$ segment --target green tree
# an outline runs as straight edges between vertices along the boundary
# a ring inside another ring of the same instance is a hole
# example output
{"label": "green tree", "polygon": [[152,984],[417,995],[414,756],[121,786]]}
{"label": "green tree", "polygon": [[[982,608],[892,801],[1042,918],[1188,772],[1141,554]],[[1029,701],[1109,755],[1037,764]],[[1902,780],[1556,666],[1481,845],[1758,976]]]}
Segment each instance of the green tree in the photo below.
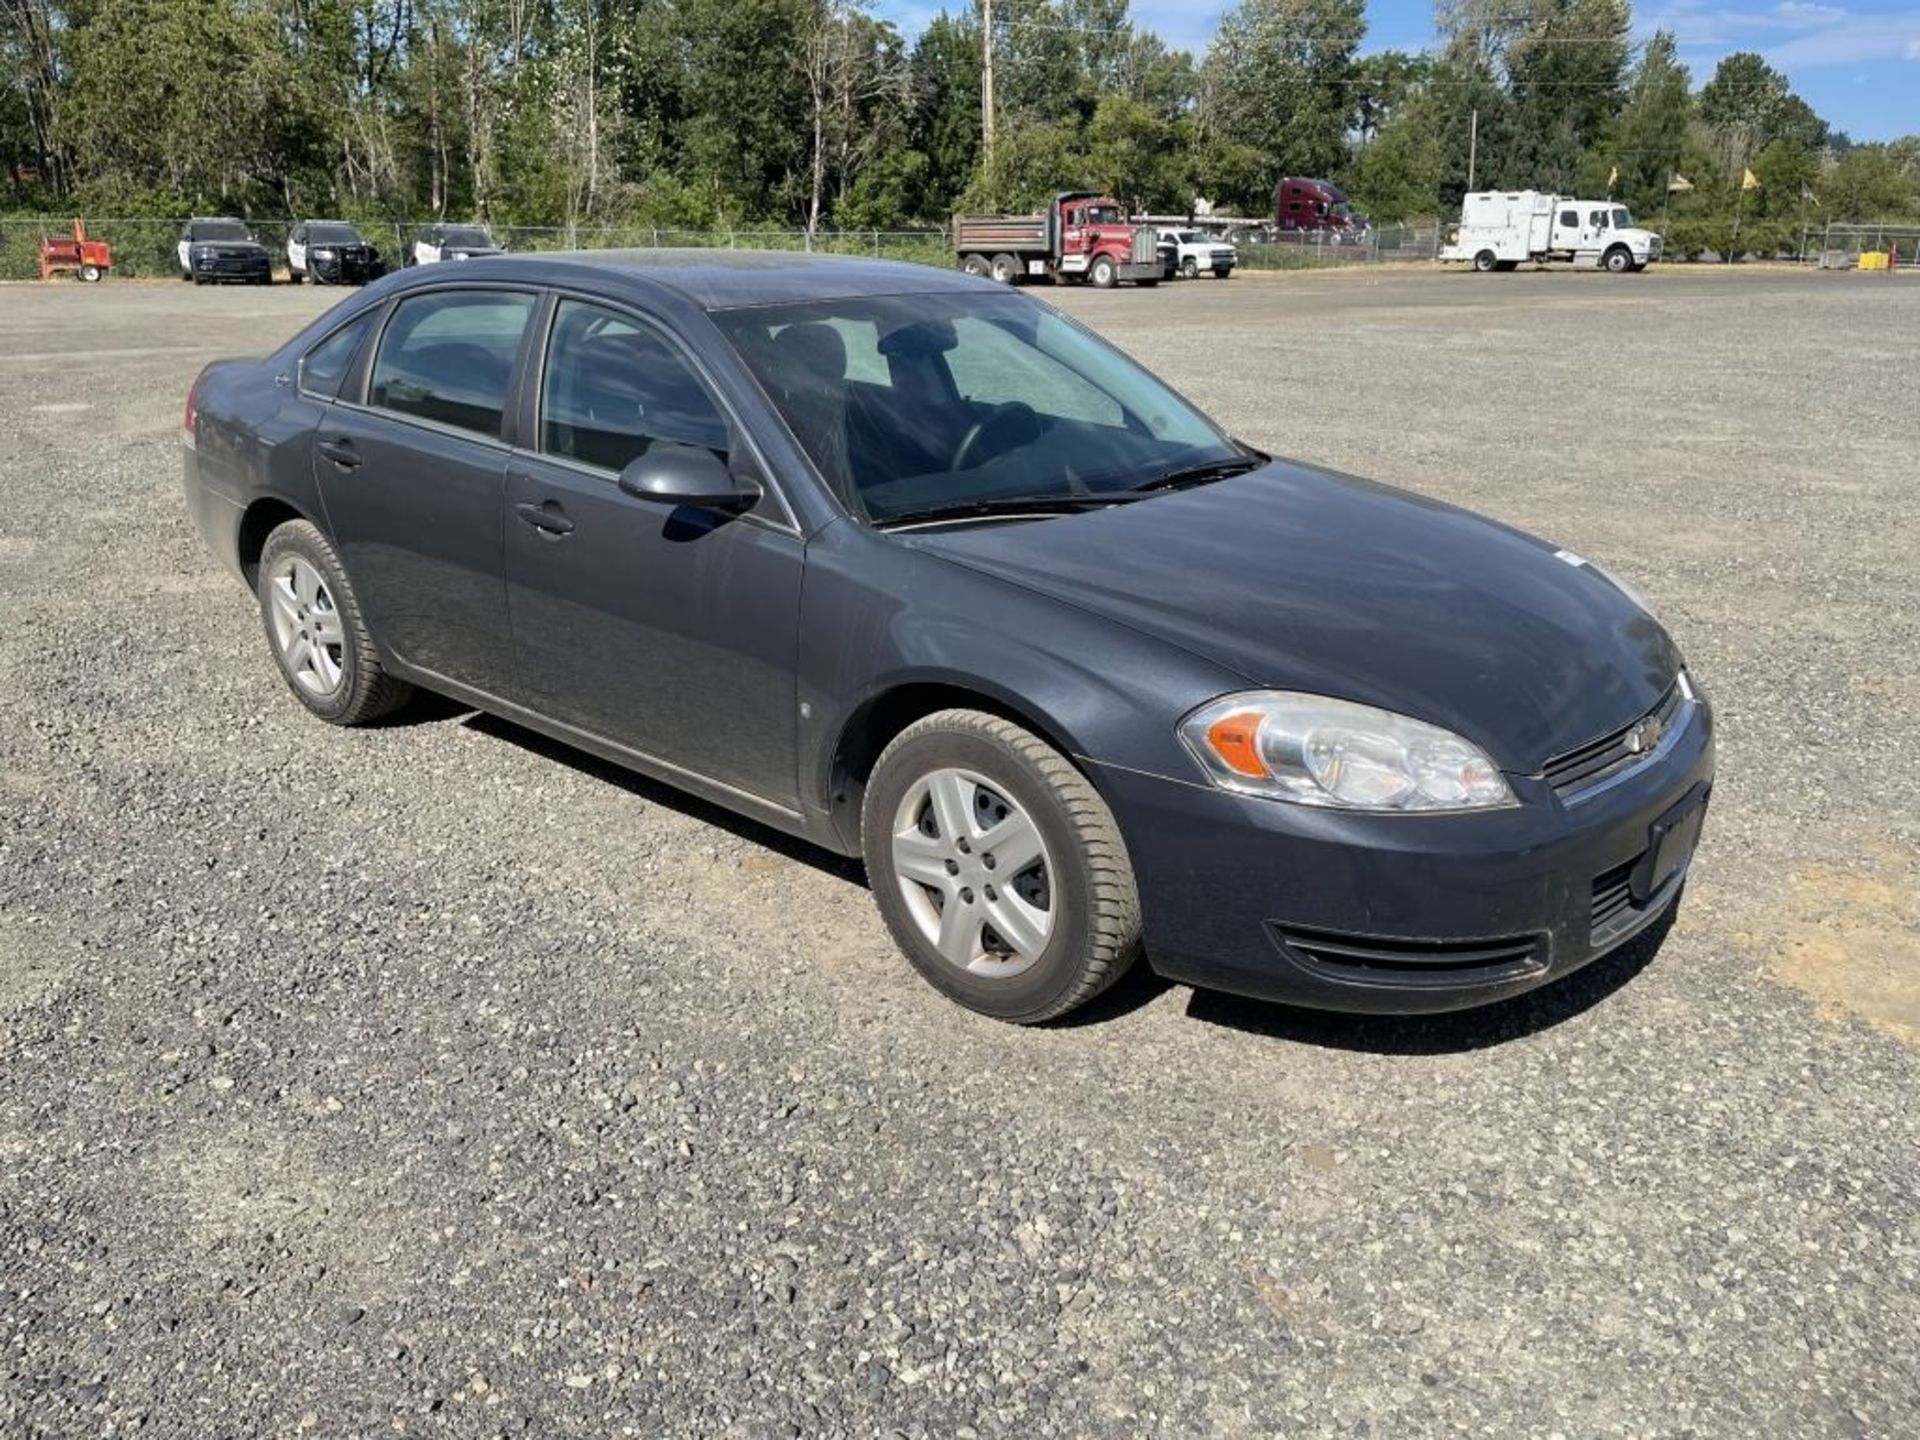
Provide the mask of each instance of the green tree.
{"label": "green tree", "polygon": [[[1363,0],[1243,0],[1224,15],[1200,70],[1198,118],[1202,143],[1214,147],[1212,174],[1224,198],[1264,211],[1274,183],[1283,173],[1326,175],[1340,166],[1347,153],[1346,136],[1355,119],[1352,87],[1354,56],[1365,32]],[[1247,155],[1257,156],[1263,173],[1257,180],[1245,174]],[[1229,155],[1235,164],[1223,167],[1218,160]]]}
{"label": "green tree", "polygon": [[1647,43],[1628,83],[1626,99],[1602,152],[1610,171],[1616,164],[1620,175],[1617,192],[1639,216],[1653,216],[1666,205],[1671,177],[1679,172],[1692,105],[1689,71],[1677,61],[1675,37],[1671,31],[1660,30]]}

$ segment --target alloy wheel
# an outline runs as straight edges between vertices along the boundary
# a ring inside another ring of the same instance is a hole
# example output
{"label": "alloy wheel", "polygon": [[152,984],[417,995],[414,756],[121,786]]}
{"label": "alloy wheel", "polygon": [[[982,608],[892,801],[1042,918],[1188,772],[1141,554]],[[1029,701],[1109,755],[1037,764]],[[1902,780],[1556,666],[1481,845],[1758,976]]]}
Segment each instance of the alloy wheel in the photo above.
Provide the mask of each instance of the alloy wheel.
{"label": "alloy wheel", "polygon": [[902,898],[920,933],[948,963],[983,978],[998,979],[1020,975],[1038,961],[1054,928],[1053,870],[1047,847],[1033,818],[1000,785],[973,771],[940,768],[919,778],[907,791],[896,812],[891,849],[892,866]]}
{"label": "alloy wheel", "polygon": [[277,649],[289,675],[306,692],[323,700],[337,692],[344,680],[344,629],[339,610],[320,570],[300,555],[289,555],[274,568],[269,585],[271,627]]}

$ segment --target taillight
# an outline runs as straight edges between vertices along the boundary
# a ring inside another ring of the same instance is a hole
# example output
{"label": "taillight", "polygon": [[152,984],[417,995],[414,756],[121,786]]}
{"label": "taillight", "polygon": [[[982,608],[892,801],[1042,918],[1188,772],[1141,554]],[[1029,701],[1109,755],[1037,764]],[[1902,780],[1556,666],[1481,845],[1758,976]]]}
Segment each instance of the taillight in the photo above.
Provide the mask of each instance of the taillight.
{"label": "taillight", "polygon": [[197,443],[197,395],[204,372],[196,376],[186,396],[182,426],[182,435],[184,443],[191,448]]}

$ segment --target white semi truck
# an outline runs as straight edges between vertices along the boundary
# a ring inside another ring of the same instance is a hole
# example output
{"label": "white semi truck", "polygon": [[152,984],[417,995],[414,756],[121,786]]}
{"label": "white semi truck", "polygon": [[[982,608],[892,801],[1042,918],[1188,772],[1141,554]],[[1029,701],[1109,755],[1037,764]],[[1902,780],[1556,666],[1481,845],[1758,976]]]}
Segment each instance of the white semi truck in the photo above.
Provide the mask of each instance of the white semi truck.
{"label": "white semi truck", "polygon": [[1517,192],[1481,192],[1464,195],[1461,222],[1450,231],[1439,259],[1470,262],[1477,271],[1511,270],[1523,262],[1570,261],[1575,268],[1604,268],[1617,274],[1641,270],[1661,256],[1661,236],[1636,225],[1629,209],[1614,201],[1583,200],[1530,190]]}

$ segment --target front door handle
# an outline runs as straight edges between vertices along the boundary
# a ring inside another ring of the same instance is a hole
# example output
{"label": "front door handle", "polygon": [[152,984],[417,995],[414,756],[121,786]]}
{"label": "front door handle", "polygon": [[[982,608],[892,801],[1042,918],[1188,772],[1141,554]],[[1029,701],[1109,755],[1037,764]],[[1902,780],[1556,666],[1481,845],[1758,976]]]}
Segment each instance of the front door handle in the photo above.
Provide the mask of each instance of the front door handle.
{"label": "front door handle", "polygon": [[322,440],[317,443],[317,450],[340,469],[356,469],[362,462],[355,449],[351,440],[345,437],[337,437]]}
{"label": "front door handle", "polygon": [[559,537],[573,532],[574,524],[554,502],[549,501],[545,504],[521,503],[515,506],[516,513],[521,520],[547,535]]}

